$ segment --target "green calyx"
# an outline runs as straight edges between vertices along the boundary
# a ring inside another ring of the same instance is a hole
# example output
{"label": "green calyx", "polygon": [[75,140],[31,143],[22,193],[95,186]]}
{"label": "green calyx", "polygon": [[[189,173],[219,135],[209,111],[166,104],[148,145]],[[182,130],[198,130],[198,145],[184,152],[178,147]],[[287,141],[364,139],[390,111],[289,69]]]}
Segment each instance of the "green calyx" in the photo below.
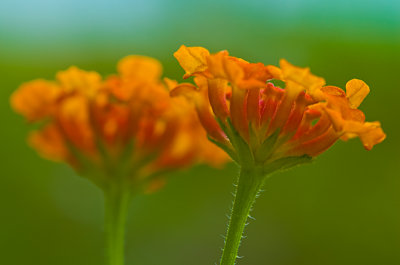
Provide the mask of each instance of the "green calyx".
{"label": "green calyx", "polygon": [[219,142],[208,136],[209,140],[225,151],[241,168],[252,168],[257,170],[261,176],[265,177],[275,172],[282,170],[286,170],[301,164],[310,163],[313,158],[309,155],[281,157],[274,157],[274,153],[280,145],[279,137],[280,133],[279,129],[277,130],[264,140],[260,142],[260,138],[256,133],[250,123],[249,126],[249,142],[246,141],[233,126],[230,119],[228,118],[224,121],[218,120],[219,124],[229,140],[231,146]]}
{"label": "green calyx", "polygon": [[75,163],[74,168],[79,175],[88,179],[102,190],[106,192],[109,187],[122,182],[131,193],[142,193],[146,191],[152,182],[164,177],[174,169],[168,168],[161,170],[152,169],[151,164],[160,156],[158,152],[136,153],[134,140],[129,142],[118,152],[112,153],[106,146],[104,142],[98,140],[96,143],[97,156],[92,157],[82,152],[73,145],[69,143],[68,148],[73,157]]}

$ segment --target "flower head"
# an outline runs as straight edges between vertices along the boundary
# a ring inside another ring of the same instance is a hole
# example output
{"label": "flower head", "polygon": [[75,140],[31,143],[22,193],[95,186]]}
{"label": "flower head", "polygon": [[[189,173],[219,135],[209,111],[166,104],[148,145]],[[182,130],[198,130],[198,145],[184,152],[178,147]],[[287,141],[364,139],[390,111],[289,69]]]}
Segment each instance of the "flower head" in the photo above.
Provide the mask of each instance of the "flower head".
{"label": "flower head", "polygon": [[[346,92],[335,86],[325,86],[325,80],[310,73],[309,69],[293,66],[285,60],[280,60],[280,67],[249,62],[230,56],[225,50],[212,55],[203,47],[191,47],[181,46],[174,55],[186,72],[184,78],[194,76],[195,85],[188,83],[179,84],[171,93],[172,96],[184,96],[194,103],[199,117],[210,138],[240,164],[252,163],[279,167],[284,164],[293,164],[316,156],[326,150],[339,139],[346,140],[350,138],[359,137],[367,151],[386,138],[378,122],[365,122],[364,113],[357,108],[369,92],[369,88],[363,81],[356,79],[350,80],[346,85]],[[282,82],[286,85],[282,88],[275,85],[276,81]]]}
{"label": "flower head", "polygon": [[145,184],[146,188],[155,188],[160,182],[159,176],[166,171],[187,166],[195,162],[203,162],[218,165],[226,161],[226,155],[207,141],[205,132],[198,121],[196,113],[188,102],[181,98],[173,98],[169,96],[168,86],[174,86],[175,81],[166,79],[164,83],[160,78],[162,73],[162,66],[157,60],[142,56],[127,56],[118,63],[118,74],[103,79],[98,73],[86,71],[73,67],[58,73],[55,81],[35,80],[24,84],[11,96],[11,104],[15,111],[25,116],[28,121],[34,123],[41,123],[40,129],[31,133],[28,141],[40,154],[49,159],[66,162],[99,185],[105,185],[110,178],[129,177],[132,184]]}

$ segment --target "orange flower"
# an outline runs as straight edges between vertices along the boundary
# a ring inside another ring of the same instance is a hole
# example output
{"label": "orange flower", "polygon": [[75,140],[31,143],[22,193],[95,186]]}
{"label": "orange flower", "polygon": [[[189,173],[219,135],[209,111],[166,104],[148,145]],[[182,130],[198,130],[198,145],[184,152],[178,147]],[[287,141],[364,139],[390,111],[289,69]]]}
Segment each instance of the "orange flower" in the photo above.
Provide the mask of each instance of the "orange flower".
{"label": "orange flower", "polygon": [[[293,158],[310,158],[318,155],[327,149],[340,138],[346,140],[350,138],[359,137],[366,149],[370,150],[374,145],[383,141],[385,136],[378,122],[365,122],[364,114],[357,108],[368,93],[370,88],[362,81],[355,79],[349,81],[346,86],[346,92],[337,87],[325,86],[325,80],[310,73],[309,68],[300,68],[292,65],[285,60],[281,60],[280,68],[259,63],[254,64],[229,55],[226,51],[210,54],[205,48],[181,46],[174,55],[186,72],[184,79],[194,75],[195,85],[188,83],[179,84],[171,92],[172,96],[184,96],[195,104],[198,115],[211,140],[223,149],[240,164],[251,163],[258,165],[269,165],[275,161],[277,166],[280,161],[288,161]],[[285,82],[285,87],[281,88],[273,84],[275,79]]]}
{"label": "orange flower", "polygon": [[118,63],[118,73],[103,80],[99,73],[86,71],[73,67],[58,73],[55,81],[36,80],[23,84],[11,97],[12,107],[31,122],[40,122],[44,124],[41,129],[30,134],[29,141],[31,145],[47,158],[59,161],[66,161],[83,174],[89,177],[98,185],[105,185],[108,179],[124,175],[132,179],[132,183],[145,183],[145,188],[153,189],[160,185],[159,175],[168,170],[184,167],[196,162],[202,162],[219,165],[227,161],[227,156],[221,151],[206,140],[206,134],[189,103],[182,99],[169,97],[168,85],[174,84],[173,80],[167,80],[165,85],[160,78],[162,73],[162,66],[157,60],[143,56],[127,56]]}

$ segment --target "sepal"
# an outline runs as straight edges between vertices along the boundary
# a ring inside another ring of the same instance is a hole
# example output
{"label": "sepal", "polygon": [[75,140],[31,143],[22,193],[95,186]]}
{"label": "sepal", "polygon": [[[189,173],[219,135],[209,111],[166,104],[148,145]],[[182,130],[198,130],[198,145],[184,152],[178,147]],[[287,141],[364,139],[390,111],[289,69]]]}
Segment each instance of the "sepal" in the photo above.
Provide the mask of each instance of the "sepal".
{"label": "sepal", "polygon": [[225,151],[234,162],[239,163],[239,159],[237,155],[234,150],[227,146],[215,140],[211,137],[208,134],[207,136],[208,140],[210,141],[220,148]]}
{"label": "sepal", "polygon": [[256,162],[263,162],[267,160],[270,156],[274,150],[274,147],[278,139],[280,131],[278,128],[274,133],[269,136],[257,149],[255,152],[255,158]]}
{"label": "sepal", "polygon": [[286,157],[279,159],[276,160],[263,166],[263,173],[265,176],[269,175],[278,171],[287,170],[296,166],[304,164],[311,163],[313,159],[312,157],[307,155],[302,155],[304,156],[298,156]]}
{"label": "sepal", "polygon": [[239,164],[244,165],[254,165],[254,157],[252,152],[247,142],[246,142],[235,128],[229,118],[227,118],[227,122],[228,126],[227,125],[225,134],[226,133],[236,151],[239,160]]}

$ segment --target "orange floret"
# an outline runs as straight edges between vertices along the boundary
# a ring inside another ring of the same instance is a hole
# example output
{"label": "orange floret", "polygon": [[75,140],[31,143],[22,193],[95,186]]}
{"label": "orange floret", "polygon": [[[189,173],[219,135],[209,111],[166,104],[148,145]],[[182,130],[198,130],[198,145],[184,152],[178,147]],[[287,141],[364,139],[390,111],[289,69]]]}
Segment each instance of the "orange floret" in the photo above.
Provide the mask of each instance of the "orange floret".
{"label": "orange floret", "polygon": [[[242,59],[230,56],[226,51],[211,54],[205,49],[201,47],[187,47],[182,45],[174,55],[186,73],[183,78],[194,76],[195,85],[187,83],[179,84],[170,92],[172,96],[182,95],[194,103],[202,124],[213,141],[240,163],[247,159],[240,156],[241,141],[247,144],[250,149],[250,154],[246,154],[258,163],[267,164],[282,158],[303,155],[313,157],[323,152],[339,139],[345,140],[359,136],[364,146],[368,150],[385,139],[385,135],[380,126],[380,122],[365,122],[364,114],[357,108],[369,92],[369,88],[363,81],[356,79],[350,80],[346,86],[346,92],[337,87],[325,86],[325,80],[311,73],[309,69],[297,67],[282,59],[279,67],[257,63],[250,63]],[[285,87],[281,88],[274,85],[274,80],[279,80],[285,82]],[[238,133],[242,140],[238,140],[234,133]]]}
{"label": "orange floret", "polygon": [[157,185],[153,183],[164,183],[158,179],[167,171],[185,167],[200,162],[217,166],[226,162],[228,157],[222,151],[206,140],[206,134],[190,104],[181,98],[170,98],[168,86],[175,86],[172,80],[161,81],[162,66],[157,60],[143,56],[132,55],[124,58],[118,63],[118,74],[103,79],[98,73],[85,71],[75,67],[57,73],[56,81],[35,80],[22,85],[11,97],[11,104],[15,111],[26,117],[28,121],[44,123],[43,127],[30,135],[29,142],[43,156],[50,159],[67,162],[84,175],[96,176],[95,184],[104,183],[109,178],[117,177],[121,174],[132,179],[132,183],[146,183],[151,190]]}

